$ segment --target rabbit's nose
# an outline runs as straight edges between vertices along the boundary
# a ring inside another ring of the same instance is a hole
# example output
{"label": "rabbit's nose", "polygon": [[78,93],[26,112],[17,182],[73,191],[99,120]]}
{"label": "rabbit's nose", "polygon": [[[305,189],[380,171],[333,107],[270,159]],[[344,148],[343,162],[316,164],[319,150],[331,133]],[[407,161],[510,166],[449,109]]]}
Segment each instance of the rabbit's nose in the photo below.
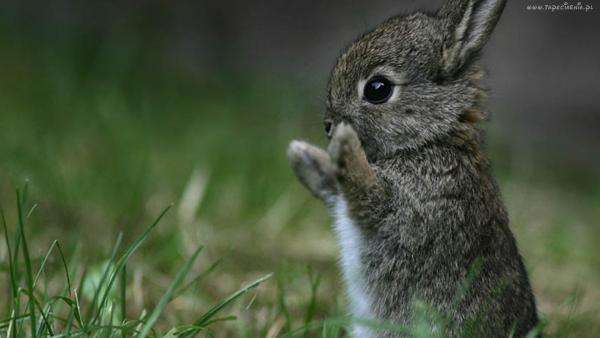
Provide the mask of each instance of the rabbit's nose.
{"label": "rabbit's nose", "polygon": [[333,128],[333,121],[329,119],[325,119],[324,122],[324,127],[327,138],[329,138],[329,140],[332,136]]}

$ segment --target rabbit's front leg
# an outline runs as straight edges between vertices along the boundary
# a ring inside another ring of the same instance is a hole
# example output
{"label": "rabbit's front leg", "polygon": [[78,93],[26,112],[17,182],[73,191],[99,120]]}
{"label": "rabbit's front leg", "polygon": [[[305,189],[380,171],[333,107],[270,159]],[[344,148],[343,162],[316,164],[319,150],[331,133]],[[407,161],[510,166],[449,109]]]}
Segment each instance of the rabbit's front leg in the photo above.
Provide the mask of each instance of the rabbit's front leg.
{"label": "rabbit's front leg", "polygon": [[351,126],[342,122],[336,128],[328,149],[329,154],[335,167],[335,171],[337,180],[350,209],[351,213],[360,218],[368,218],[368,214],[372,211],[373,200],[382,197],[382,185],[368,161],[365,153],[357,134]]}

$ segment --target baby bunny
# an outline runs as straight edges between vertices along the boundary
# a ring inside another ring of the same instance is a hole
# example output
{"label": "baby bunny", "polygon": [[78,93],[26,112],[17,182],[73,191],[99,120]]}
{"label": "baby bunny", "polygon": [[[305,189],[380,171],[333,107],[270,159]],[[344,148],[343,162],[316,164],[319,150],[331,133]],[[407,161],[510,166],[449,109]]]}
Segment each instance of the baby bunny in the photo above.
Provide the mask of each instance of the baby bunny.
{"label": "baby bunny", "polygon": [[[327,151],[300,141],[292,141],[288,154],[294,173],[313,195],[324,201],[335,221],[334,227],[341,250],[341,266],[346,284],[350,311],[355,317],[398,324],[409,328],[416,317],[415,304],[423,304],[441,320],[428,321],[432,335],[482,337],[522,337],[535,328],[538,321],[535,302],[526,271],[509,227],[509,220],[483,148],[483,132],[478,123],[487,117],[482,110],[484,93],[477,85],[483,74],[475,62],[500,17],[507,0],[447,0],[437,13],[417,13],[393,17],[358,39],[340,56],[330,76],[324,128],[330,141]],[[356,324],[353,329],[353,337],[396,337],[402,334]]]}

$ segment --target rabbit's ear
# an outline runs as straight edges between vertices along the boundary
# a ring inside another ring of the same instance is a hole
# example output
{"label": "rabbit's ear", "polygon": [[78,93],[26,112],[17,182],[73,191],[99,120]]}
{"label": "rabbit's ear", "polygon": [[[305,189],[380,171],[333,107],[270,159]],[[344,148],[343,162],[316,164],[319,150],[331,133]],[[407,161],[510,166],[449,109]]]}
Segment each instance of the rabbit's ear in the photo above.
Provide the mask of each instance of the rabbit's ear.
{"label": "rabbit's ear", "polygon": [[487,41],[497,23],[506,4],[506,0],[447,0],[438,13],[438,15],[444,26],[445,31],[443,56],[441,73],[445,77],[452,77],[471,62],[478,54]]}

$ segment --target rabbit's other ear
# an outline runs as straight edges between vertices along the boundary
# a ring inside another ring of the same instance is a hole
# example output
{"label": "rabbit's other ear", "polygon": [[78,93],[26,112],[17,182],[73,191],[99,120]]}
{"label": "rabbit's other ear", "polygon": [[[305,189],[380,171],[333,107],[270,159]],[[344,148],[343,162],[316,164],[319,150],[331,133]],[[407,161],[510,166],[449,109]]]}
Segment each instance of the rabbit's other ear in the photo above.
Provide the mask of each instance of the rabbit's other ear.
{"label": "rabbit's other ear", "polygon": [[441,73],[442,77],[451,78],[467,66],[476,57],[488,40],[501,15],[507,0],[447,0],[438,13],[438,18],[442,21],[445,31],[443,56]]}

